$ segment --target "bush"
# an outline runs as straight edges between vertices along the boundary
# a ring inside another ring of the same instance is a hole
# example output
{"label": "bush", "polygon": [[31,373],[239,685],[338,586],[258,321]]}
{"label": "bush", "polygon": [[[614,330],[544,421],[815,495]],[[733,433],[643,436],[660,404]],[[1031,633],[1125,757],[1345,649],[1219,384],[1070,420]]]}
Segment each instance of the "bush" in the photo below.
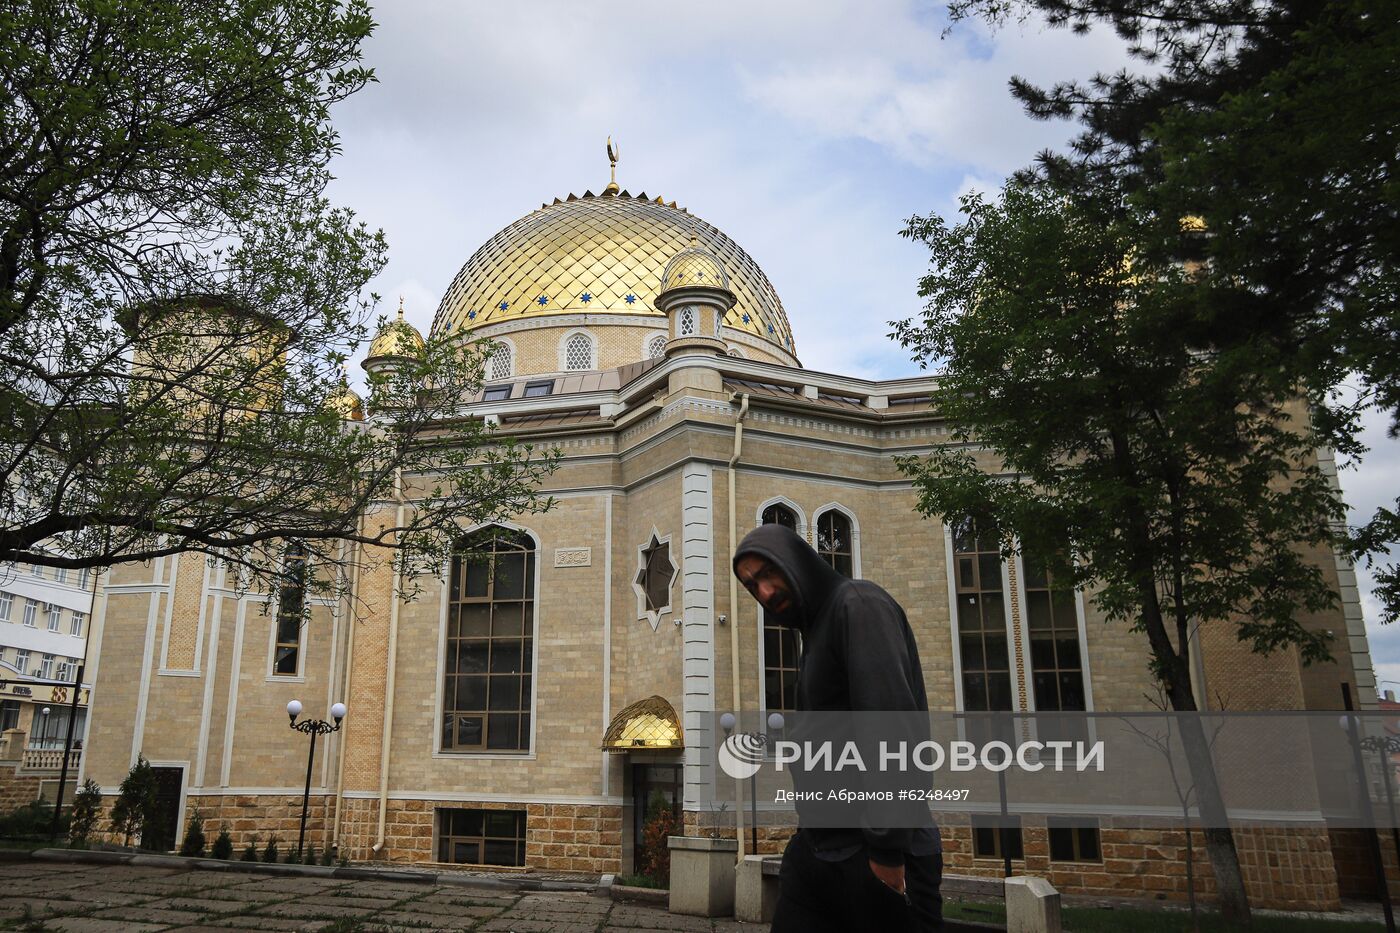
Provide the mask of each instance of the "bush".
{"label": "bush", "polygon": [[313,843],[307,847],[304,860],[304,864],[309,865],[317,865],[316,849]]}
{"label": "bush", "polygon": [[74,797],[73,806],[69,816],[69,837],[71,845],[78,846],[85,844],[96,825],[101,805],[101,797],[100,786],[90,777],[83,784]]}
{"label": "bush", "polygon": [[249,841],[245,847],[241,856],[241,861],[248,862],[258,862],[259,858],[257,850],[256,837],[253,841]]}
{"label": "bush", "polygon": [[[47,839],[52,824],[53,808],[48,801],[36,800],[21,806],[0,818],[0,837],[16,839],[29,839],[38,840]],[[60,830],[66,830],[65,818],[60,816]]]}
{"label": "bush", "polygon": [[120,785],[118,797],[114,804],[111,815],[112,832],[122,837],[124,845],[130,845],[131,837],[142,832],[147,825],[154,825],[158,809],[156,780],[152,768],[143,755],[138,754],[138,759]]}
{"label": "bush", "polygon": [[278,847],[276,837],[272,836],[269,840],[262,854],[262,861],[265,863],[277,863],[279,859]]}
{"label": "bush", "polygon": [[220,831],[212,848],[211,854],[214,859],[231,860],[233,856],[233,845],[231,837],[226,827],[221,827]]}
{"label": "bush", "polygon": [[653,791],[648,806],[647,817],[643,827],[643,851],[640,865],[642,874],[654,880],[658,887],[667,887],[669,883],[669,856],[668,837],[677,834],[678,829],[672,808],[660,791]]}
{"label": "bush", "polygon": [[318,864],[324,866],[332,866],[335,862],[333,848],[329,847],[323,852]]}
{"label": "bush", "polygon": [[189,823],[179,853],[183,857],[201,857],[205,854],[206,838],[203,829],[203,821],[199,810],[195,809]]}

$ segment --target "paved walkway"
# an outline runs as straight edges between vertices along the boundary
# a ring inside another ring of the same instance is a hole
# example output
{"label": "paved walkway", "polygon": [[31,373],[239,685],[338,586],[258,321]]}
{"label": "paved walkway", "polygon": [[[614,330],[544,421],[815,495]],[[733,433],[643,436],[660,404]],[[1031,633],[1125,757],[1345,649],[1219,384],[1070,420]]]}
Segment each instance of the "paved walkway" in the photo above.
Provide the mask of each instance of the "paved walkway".
{"label": "paved walkway", "polygon": [[659,908],[617,903],[593,895],[575,892],[510,894],[453,886],[326,878],[288,877],[124,865],[63,864],[36,861],[0,864],[0,930],[39,930],[77,933],[180,931],[335,931],[369,931],[470,930],[509,933],[699,933],[768,933],[768,925],[675,916]]}

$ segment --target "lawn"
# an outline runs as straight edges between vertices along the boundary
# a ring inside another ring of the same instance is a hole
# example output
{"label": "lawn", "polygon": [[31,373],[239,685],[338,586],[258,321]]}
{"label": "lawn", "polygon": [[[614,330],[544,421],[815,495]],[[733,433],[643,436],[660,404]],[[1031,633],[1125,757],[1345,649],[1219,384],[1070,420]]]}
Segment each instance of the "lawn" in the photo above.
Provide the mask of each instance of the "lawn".
{"label": "lawn", "polygon": [[[1191,930],[1190,916],[1184,911],[1156,911],[1121,909],[1062,908],[1063,929],[1069,933],[1117,933],[1129,929],[1136,933],[1179,933]],[[1382,923],[1262,916],[1255,914],[1251,933],[1380,933],[1385,929]],[[949,900],[944,903],[944,915],[949,918],[990,923],[1005,923],[1005,910],[1003,904],[957,902]],[[1217,915],[1202,911],[1200,927],[1203,933],[1223,933],[1228,930]]]}

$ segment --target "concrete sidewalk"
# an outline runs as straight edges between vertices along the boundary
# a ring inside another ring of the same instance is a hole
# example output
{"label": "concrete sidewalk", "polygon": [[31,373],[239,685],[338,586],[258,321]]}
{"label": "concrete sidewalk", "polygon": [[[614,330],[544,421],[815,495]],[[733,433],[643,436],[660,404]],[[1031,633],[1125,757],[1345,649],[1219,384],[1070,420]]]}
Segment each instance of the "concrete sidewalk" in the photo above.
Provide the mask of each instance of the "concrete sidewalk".
{"label": "concrete sidewalk", "polygon": [[35,860],[0,863],[0,883],[5,893],[0,903],[0,929],[60,931],[78,933],[181,931],[366,931],[471,930],[528,933],[768,933],[768,925],[675,916],[660,908],[620,903],[582,891],[558,890],[523,892],[431,880],[335,876],[335,871],[264,874],[240,870],[239,863],[220,863],[222,870],[194,870],[174,864],[147,864],[140,856],[123,864]]}

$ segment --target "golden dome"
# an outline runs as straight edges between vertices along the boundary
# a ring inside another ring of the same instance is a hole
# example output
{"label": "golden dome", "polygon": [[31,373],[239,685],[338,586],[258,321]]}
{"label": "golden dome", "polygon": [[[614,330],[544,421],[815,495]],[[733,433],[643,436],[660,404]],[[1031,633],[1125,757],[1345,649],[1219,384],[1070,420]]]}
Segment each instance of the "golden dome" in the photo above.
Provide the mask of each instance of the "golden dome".
{"label": "golden dome", "polygon": [[603,742],[603,750],[613,752],[655,749],[683,749],[682,730],[674,709],[664,698],[654,695],[626,707],[614,717],[606,731]]}
{"label": "golden dome", "polygon": [[709,252],[697,246],[692,246],[674,256],[667,264],[662,277],[661,290],[687,286],[707,286],[715,288],[729,289],[729,278],[718,258]]}
{"label": "golden dome", "polygon": [[432,329],[433,334],[476,329],[504,322],[578,313],[630,315],[665,319],[654,305],[668,261],[694,246],[709,252],[726,277],[738,301],[725,317],[726,325],[772,342],[788,354],[795,354],[790,326],[775,288],[752,258],[722,231],[670,203],[622,191],[617,194],[573,196],[548,204],[503,229],[479,248],[457,274],[439,306]]}
{"label": "golden dome", "polygon": [[372,340],[366,358],[386,356],[411,357],[419,356],[425,348],[424,340],[420,333],[404,319],[403,303],[401,298],[396,318],[385,325]]}
{"label": "golden dome", "polygon": [[339,414],[342,420],[364,421],[363,401],[357,393],[349,387],[347,375],[343,370],[339,385],[327,398],[326,407]]}

